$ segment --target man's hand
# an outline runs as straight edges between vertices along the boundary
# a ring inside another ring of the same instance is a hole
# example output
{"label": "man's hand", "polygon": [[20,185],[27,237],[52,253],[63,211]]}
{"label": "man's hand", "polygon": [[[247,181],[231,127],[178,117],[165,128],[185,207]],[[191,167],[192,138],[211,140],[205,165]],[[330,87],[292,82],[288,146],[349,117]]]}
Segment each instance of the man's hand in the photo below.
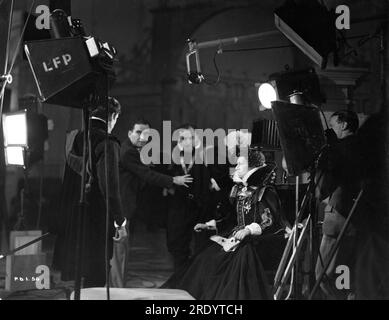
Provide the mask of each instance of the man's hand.
{"label": "man's hand", "polygon": [[194,231],[197,232],[202,232],[204,230],[208,230],[209,228],[209,226],[203,223],[198,223],[200,224],[196,224],[195,228],[194,226]]}
{"label": "man's hand", "polygon": [[187,183],[191,183],[193,182],[193,178],[189,175],[186,175],[182,176],[177,176],[173,177],[173,183],[177,185],[184,186],[188,188],[189,186],[188,187]]}
{"label": "man's hand", "polygon": [[197,232],[202,232],[204,230],[212,230],[217,231],[216,222],[215,220],[212,220],[206,223],[199,223],[194,227],[194,231]]}
{"label": "man's hand", "polygon": [[128,235],[125,227],[118,227],[120,228],[116,228],[115,236],[113,238],[114,241],[118,242],[122,242],[126,240]]}
{"label": "man's hand", "polygon": [[251,233],[249,229],[246,228],[238,231],[237,231],[235,235],[234,234],[235,239],[241,241],[246,237],[250,235]]}

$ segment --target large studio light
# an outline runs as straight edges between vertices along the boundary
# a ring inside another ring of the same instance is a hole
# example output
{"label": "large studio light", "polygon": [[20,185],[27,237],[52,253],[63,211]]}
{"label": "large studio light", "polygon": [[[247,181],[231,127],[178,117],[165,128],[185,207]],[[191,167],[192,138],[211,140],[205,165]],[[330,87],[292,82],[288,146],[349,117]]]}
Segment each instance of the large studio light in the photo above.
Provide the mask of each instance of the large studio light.
{"label": "large studio light", "polygon": [[259,85],[258,90],[258,96],[259,100],[263,107],[267,109],[271,109],[272,105],[271,104],[272,102],[277,100],[277,93],[275,88],[269,83],[264,83]]}
{"label": "large studio light", "polygon": [[6,165],[13,166],[25,166],[25,151],[28,145],[27,134],[27,110],[22,111],[9,113],[3,115],[3,124],[4,144],[4,148]]}
{"label": "large studio light", "polygon": [[29,167],[34,163],[42,159],[44,151],[44,142],[48,137],[48,131],[47,118],[43,115],[30,110],[24,110],[20,111],[3,114],[3,125],[4,145],[6,161],[7,165],[13,165]]}
{"label": "large studio light", "polygon": [[18,146],[27,147],[27,119],[26,110],[22,110],[24,111],[19,112],[4,114],[3,117],[3,122],[4,140],[5,146]]}

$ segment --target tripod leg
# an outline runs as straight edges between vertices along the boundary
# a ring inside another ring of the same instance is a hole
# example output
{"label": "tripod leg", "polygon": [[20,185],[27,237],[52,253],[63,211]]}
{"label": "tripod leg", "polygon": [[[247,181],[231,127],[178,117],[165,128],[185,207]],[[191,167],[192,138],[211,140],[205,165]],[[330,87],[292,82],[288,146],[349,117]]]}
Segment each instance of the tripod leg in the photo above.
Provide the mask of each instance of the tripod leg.
{"label": "tripod leg", "polygon": [[274,288],[276,288],[279,286],[287,261],[288,258],[293,244],[293,240],[295,232],[295,228],[294,228],[288,239],[288,241],[284,250],[283,255],[281,259],[281,261],[277,270],[274,282]]}
{"label": "tripod leg", "polygon": [[297,258],[302,245],[303,241],[305,238],[311,218],[311,216],[309,216],[304,224],[303,229],[298,239],[296,247],[292,254],[286,269],[284,273],[280,284],[276,290],[274,296],[275,300],[279,300],[284,287],[289,277],[293,267]]}

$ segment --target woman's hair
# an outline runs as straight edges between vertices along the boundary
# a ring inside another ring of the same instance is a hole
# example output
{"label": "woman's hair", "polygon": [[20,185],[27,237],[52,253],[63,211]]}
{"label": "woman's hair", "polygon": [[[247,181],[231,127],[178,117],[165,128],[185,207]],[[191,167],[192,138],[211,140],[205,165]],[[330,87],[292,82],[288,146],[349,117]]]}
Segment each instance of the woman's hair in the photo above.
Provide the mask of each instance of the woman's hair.
{"label": "woman's hair", "polygon": [[[113,114],[120,114],[121,112],[121,106],[118,100],[112,97],[108,97],[108,115],[109,119]],[[106,117],[106,107],[103,105],[99,105],[91,112],[91,116],[100,118],[105,119]]]}
{"label": "woman's hair", "polygon": [[260,167],[264,165],[266,161],[264,154],[261,152],[261,148],[257,147],[250,147],[248,151],[248,166],[251,168]]}

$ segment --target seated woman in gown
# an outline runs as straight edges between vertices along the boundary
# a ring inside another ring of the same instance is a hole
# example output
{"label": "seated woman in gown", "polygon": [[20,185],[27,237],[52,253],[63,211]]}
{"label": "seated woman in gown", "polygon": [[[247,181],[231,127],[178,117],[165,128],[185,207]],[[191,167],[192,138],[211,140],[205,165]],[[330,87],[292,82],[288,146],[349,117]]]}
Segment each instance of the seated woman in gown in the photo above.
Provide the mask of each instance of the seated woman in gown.
{"label": "seated woman in gown", "polygon": [[276,192],[270,182],[272,178],[274,167],[265,164],[265,157],[259,149],[251,148],[247,159],[243,157],[238,158],[234,179],[235,184],[231,191],[230,198],[235,210],[226,214],[222,219],[209,221],[195,225],[195,231],[210,229],[216,230],[216,235],[210,238],[214,243],[192,258],[190,262],[171,276],[171,278],[161,287],[185,290],[191,294],[194,298],[204,300],[224,300],[253,299],[257,300],[266,299],[271,299],[271,293],[255,242],[265,235],[283,233],[286,225],[281,215],[280,201]]}

